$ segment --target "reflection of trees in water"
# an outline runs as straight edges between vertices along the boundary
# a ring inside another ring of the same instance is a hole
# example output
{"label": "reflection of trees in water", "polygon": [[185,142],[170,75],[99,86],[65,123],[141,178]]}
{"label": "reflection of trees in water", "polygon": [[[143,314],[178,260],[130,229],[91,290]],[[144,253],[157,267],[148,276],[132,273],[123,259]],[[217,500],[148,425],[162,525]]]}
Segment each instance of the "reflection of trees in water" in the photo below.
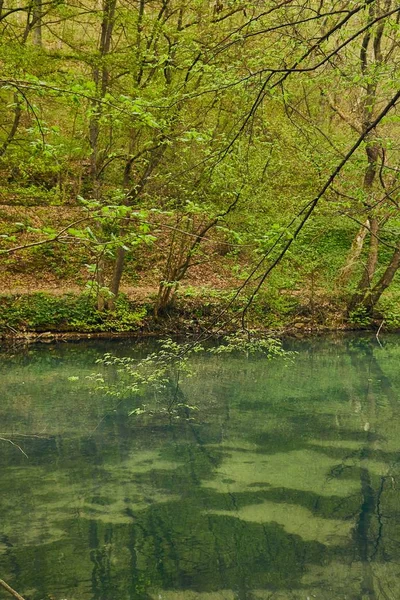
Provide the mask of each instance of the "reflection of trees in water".
{"label": "reflection of trees in water", "polygon": [[[21,506],[30,506],[30,515],[23,524],[27,531],[27,544],[21,547],[13,533],[13,521],[9,520],[0,558],[2,570],[20,591],[37,589],[31,599],[40,600],[62,588],[60,597],[99,600],[149,600],[158,597],[158,590],[166,590],[167,599],[183,598],[184,589],[210,595],[207,600],[219,599],[224,589],[233,591],[226,597],[247,600],[258,598],[303,598],[312,594],[328,599],[346,597],[391,598],[396,589],[394,560],[399,551],[399,530],[387,524],[398,514],[396,490],[393,483],[396,473],[396,396],[374,353],[364,348],[351,350],[352,366],[348,381],[340,381],[341,397],[329,385],[330,356],[321,358],[325,372],[320,367],[318,353],[312,354],[314,390],[300,379],[293,402],[287,404],[282,383],[292,375],[278,366],[269,367],[268,380],[262,363],[231,362],[215,381],[210,363],[200,365],[199,377],[178,390],[181,404],[200,404],[201,396],[214,396],[209,415],[203,410],[200,422],[178,423],[127,421],[122,410],[109,414],[92,437],[80,434],[76,440],[29,441],[30,466],[22,464],[22,457],[15,458],[21,480],[12,501]],[[10,506],[4,520],[13,518]],[[299,369],[309,364],[305,358]]]}
{"label": "reflection of trees in water", "polygon": [[[374,563],[379,560],[383,562],[390,562],[391,558],[387,548],[384,529],[384,522],[392,516],[383,513],[389,491],[393,489],[395,464],[397,460],[393,459],[387,463],[386,473],[382,473],[378,476],[371,474],[368,462],[373,459],[381,439],[384,445],[386,432],[377,419],[377,397],[379,393],[385,400],[392,417],[396,414],[396,407],[398,399],[394,393],[390,381],[385,375],[379,363],[380,346],[370,344],[364,346],[364,355],[367,360],[360,361],[358,353],[350,352],[353,366],[360,376],[360,383],[359,387],[360,399],[357,409],[364,424],[363,428],[366,433],[365,440],[359,456],[360,468],[361,507],[354,531],[355,546],[358,558],[362,564],[361,596],[373,599],[381,597],[390,598],[392,593],[389,587],[384,585],[374,568]],[[380,384],[376,392],[371,384],[375,382]],[[376,423],[378,431],[374,431]]]}

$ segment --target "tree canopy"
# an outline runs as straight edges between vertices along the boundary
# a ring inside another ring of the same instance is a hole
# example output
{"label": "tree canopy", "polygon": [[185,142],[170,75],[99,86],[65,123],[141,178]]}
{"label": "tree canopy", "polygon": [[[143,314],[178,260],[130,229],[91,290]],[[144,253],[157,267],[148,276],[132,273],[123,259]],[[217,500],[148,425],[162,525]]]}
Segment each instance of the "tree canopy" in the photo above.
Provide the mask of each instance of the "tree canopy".
{"label": "tree canopy", "polygon": [[[11,276],[44,247],[62,246],[65,258],[75,267],[82,288],[87,280],[96,294],[98,310],[114,310],[123,282],[135,283],[135,260],[146,254],[153,284],[158,290],[153,306],[159,316],[174,302],[179,284],[203,262],[222,264],[237,277],[229,303],[239,302],[244,325],[248,309],[261,294],[307,297],[311,306],[316,294],[362,321],[386,303],[392,315],[400,257],[398,209],[399,145],[399,37],[400,7],[392,0],[335,1],[291,0],[259,2],[178,0],[29,1],[24,5],[13,1],[0,4],[2,78],[0,82],[1,121],[0,158],[2,206],[2,247],[0,256]],[[65,274],[57,263],[61,281]]]}

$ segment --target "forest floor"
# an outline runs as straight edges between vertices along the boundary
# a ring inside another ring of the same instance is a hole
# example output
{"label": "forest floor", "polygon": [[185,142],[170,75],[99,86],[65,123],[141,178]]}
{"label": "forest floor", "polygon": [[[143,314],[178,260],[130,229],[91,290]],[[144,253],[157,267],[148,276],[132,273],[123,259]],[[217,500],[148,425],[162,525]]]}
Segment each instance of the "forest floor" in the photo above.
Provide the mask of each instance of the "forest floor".
{"label": "forest floor", "polygon": [[[154,317],[154,305],[158,290],[158,282],[162,280],[169,241],[168,236],[160,231],[154,244],[141,246],[129,255],[121,286],[122,300],[113,314],[102,315],[96,310],[94,294],[88,291],[91,278],[90,265],[94,259],[89,249],[77,244],[45,244],[1,256],[0,281],[0,337],[47,340],[58,336],[62,339],[90,336],[189,334],[197,334],[201,331],[230,330],[241,327],[241,312],[246,303],[246,294],[242,294],[236,303],[231,305],[231,298],[242,284],[255,258],[245,252],[238,253],[218,236],[208,241],[197,264],[190,268],[179,287],[175,302],[162,316]],[[378,329],[382,320],[349,320],[340,301],[333,301],[324,289],[286,289],[269,283],[256,298],[248,313],[247,325],[259,331],[298,335],[322,332],[361,329]],[[18,236],[18,244],[30,243],[38,238],[34,228],[52,226],[59,229],[78,215],[76,208],[60,211],[60,207],[13,207],[0,205],[0,233],[12,234],[17,222],[34,229]],[[112,271],[105,269],[106,279],[110,279]]]}
{"label": "forest floor", "polygon": [[[193,267],[179,287],[174,303],[166,313],[156,318],[153,311],[160,278],[160,269],[157,262],[148,263],[145,256],[140,267],[130,265],[121,286],[122,303],[112,315],[100,315],[96,310],[94,296],[86,291],[88,276],[85,266],[68,265],[68,256],[59,261],[59,256],[48,252],[45,256],[15,257],[0,274],[0,338],[22,338],[29,341],[45,341],[53,339],[74,339],[82,337],[169,335],[193,335],[205,330],[230,330],[241,327],[240,318],[246,297],[231,306],[229,300],[244,280],[233,274],[229,259],[217,258],[210,262]],[[309,335],[313,333],[366,329],[377,330],[382,320],[352,322],[347,319],[342,306],[331,302],[323,290],[299,290],[271,289],[267,287],[262,296],[256,299],[248,314],[248,326],[259,331],[269,331],[279,335]]]}

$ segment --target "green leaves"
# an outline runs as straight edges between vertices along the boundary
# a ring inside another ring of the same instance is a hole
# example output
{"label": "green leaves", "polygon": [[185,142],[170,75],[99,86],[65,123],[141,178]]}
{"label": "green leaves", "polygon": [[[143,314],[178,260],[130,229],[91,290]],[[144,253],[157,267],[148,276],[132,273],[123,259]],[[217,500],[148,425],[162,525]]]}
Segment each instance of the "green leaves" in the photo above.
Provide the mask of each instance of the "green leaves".
{"label": "green leaves", "polygon": [[284,351],[281,340],[274,338],[269,335],[262,335],[258,332],[249,330],[247,331],[239,331],[233,334],[224,337],[220,345],[210,348],[209,352],[213,354],[232,353],[240,353],[248,355],[255,355],[257,354],[266,356],[268,360],[279,357],[289,359],[293,356],[292,352]]}
{"label": "green leaves", "polygon": [[174,418],[193,418],[191,412],[200,408],[187,402],[182,402],[182,394],[179,389],[183,382],[195,373],[195,363],[192,358],[198,353],[216,355],[224,353],[234,353],[247,356],[251,355],[264,357],[268,359],[279,358],[290,359],[294,353],[283,350],[281,341],[268,336],[263,336],[254,332],[246,331],[223,337],[219,345],[205,346],[200,342],[179,343],[171,339],[166,339],[161,342],[158,350],[149,354],[143,358],[118,357],[108,353],[96,363],[105,367],[105,372],[91,375],[91,379],[96,382],[97,389],[119,399],[127,399],[139,405],[128,412],[128,416],[135,416],[164,414]]}

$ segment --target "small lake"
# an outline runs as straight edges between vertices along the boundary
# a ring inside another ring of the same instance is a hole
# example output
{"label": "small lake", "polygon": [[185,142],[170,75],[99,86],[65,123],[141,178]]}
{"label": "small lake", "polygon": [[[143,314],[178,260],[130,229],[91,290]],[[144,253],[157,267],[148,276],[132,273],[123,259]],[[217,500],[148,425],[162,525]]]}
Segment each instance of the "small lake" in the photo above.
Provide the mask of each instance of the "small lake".
{"label": "small lake", "polygon": [[[94,362],[106,352],[143,356],[155,347],[130,341],[38,345],[0,356],[0,504],[0,576],[28,600],[275,600],[400,599],[400,336],[380,336],[381,346],[372,334],[285,342],[285,347],[298,353],[290,360],[227,355],[196,355],[192,360],[193,376],[179,384],[179,401],[199,410],[187,410],[189,419],[148,414],[128,416],[136,404],[135,398],[113,398],[97,390],[88,376],[101,368]],[[12,598],[0,589],[0,599]]]}

